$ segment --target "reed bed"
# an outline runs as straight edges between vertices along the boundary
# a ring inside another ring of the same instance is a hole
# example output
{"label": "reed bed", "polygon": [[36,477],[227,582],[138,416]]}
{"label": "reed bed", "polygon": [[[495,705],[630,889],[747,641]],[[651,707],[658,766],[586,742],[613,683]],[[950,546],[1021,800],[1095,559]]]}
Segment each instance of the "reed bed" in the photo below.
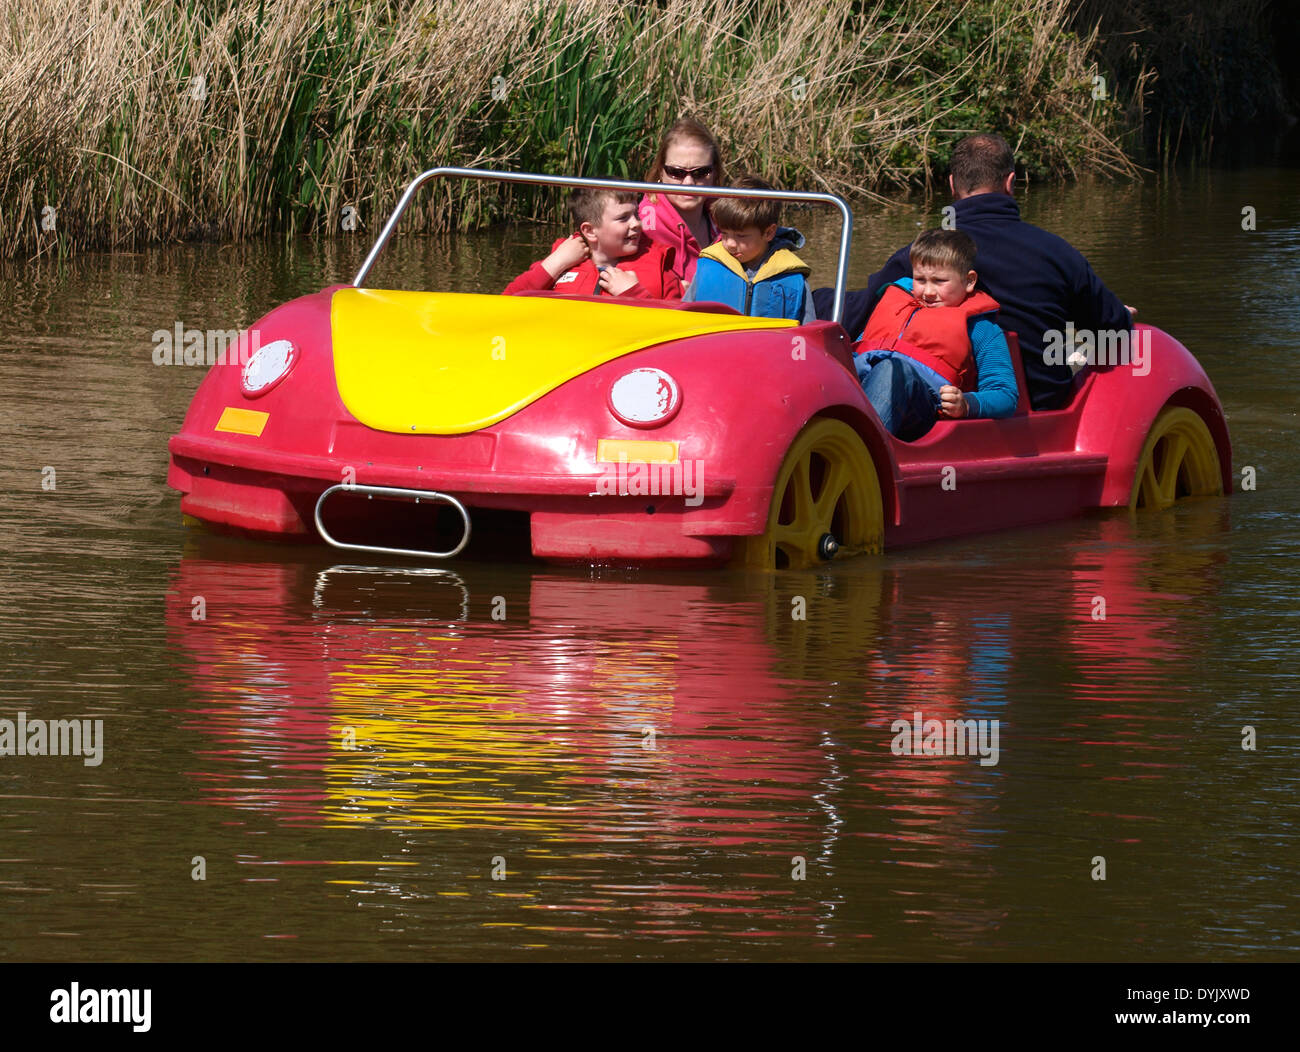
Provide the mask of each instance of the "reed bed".
{"label": "reed bed", "polygon": [[[866,195],[926,181],[961,135],[988,127],[1008,135],[1033,173],[1133,172],[1117,141],[1117,111],[1093,95],[1092,41],[1071,31],[1066,0],[979,0],[959,5],[921,0],[829,0],[820,4],[756,0],[663,0],[616,5],[584,0],[547,4],[532,0],[264,0],[94,0],[82,5],[16,0],[0,18],[0,254],[19,257],[195,238],[237,239],[270,233],[340,234],[353,216],[357,231],[375,230],[413,174],[438,163],[642,178],[664,127],[686,112],[716,129],[731,171],[752,170],[786,186]],[[433,231],[553,214],[556,195],[482,184],[437,187],[410,217],[412,227]]]}

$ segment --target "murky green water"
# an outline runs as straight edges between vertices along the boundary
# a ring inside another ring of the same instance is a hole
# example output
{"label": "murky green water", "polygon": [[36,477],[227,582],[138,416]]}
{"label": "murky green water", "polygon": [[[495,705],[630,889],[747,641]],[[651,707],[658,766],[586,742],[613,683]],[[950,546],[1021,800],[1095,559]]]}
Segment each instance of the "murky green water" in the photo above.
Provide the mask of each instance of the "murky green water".
{"label": "murky green water", "polygon": [[[1203,361],[1227,408],[1237,470],[1254,467],[1258,489],[1133,520],[1123,513],[887,554],[812,574],[628,573],[465,561],[433,569],[359,564],[327,549],[271,546],[204,535],[181,526],[177,495],[165,488],[167,438],[177,430],[201,372],[151,364],[153,330],[245,326],[282,300],[351,277],[366,245],[191,246],[8,268],[0,295],[0,718],[103,719],[103,763],[62,756],[0,756],[0,954],[5,959],[470,959],[519,957],[721,959],[1294,959],[1300,951],[1299,730],[1296,411],[1300,401],[1300,185],[1291,171],[1210,172],[1143,186],[1030,189],[1025,216],[1072,239],[1141,317],[1178,335]],[[521,228],[504,234],[399,243],[375,283],[472,291],[504,285],[553,234]],[[1000,760],[893,756],[891,722],[919,710],[928,717],[998,719]],[[856,278],[937,217],[938,202],[858,211]],[[834,226],[802,219],[814,266],[829,274]],[[794,597],[807,600],[808,621],[791,620]],[[1256,209],[1257,230],[1242,231],[1244,207]]]}

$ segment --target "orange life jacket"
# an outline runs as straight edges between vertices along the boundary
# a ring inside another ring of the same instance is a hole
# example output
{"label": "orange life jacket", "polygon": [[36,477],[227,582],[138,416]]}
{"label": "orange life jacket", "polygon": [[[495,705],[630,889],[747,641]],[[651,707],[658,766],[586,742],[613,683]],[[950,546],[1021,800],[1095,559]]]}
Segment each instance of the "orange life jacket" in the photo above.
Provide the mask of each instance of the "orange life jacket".
{"label": "orange life jacket", "polygon": [[999,305],[987,293],[976,291],[957,306],[927,307],[896,283],[885,289],[867,322],[860,344],[861,350],[892,350],[901,352],[928,366],[963,391],[975,390],[977,379],[968,324],[971,318],[998,311]]}

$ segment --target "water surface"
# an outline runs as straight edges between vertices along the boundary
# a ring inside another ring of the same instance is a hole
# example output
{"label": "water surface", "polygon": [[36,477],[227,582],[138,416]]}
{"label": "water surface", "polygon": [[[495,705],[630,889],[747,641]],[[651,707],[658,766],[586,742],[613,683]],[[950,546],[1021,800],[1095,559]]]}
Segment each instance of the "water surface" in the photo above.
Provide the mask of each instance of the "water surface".
{"label": "water surface", "polygon": [[[166,439],[178,429],[201,370],[151,363],[154,329],[243,327],[290,297],[350,278],[368,246],[359,242],[184,246],[7,267],[0,291],[0,668],[0,718],[103,719],[106,751],[99,767],[72,757],[0,757],[0,955],[9,960],[601,959],[1134,960],[1294,959],[1297,955],[1298,631],[1295,344],[1300,327],[1300,193],[1292,172],[1206,171],[1132,186],[1032,187],[1021,197],[1026,217],[1071,239],[1142,319],[1173,332],[1202,360],[1227,409],[1236,469],[1255,468],[1258,489],[1135,519],[1121,512],[840,563],[816,573],[634,572],[464,560],[434,568],[353,560],[331,550],[218,538],[184,526],[166,481]],[[373,278],[378,285],[473,291],[499,287],[550,246],[551,229],[522,227],[480,235],[398,241]],[[891,724],[912,715],[999,720],[999,760],[893,755]],[[854,283],[937,216],[943,200],[858,208]],[[833,273],[835,223],[798,213],[816,272]],[[1244,206],[1257,209],[1257,230],[1241,229]]]}

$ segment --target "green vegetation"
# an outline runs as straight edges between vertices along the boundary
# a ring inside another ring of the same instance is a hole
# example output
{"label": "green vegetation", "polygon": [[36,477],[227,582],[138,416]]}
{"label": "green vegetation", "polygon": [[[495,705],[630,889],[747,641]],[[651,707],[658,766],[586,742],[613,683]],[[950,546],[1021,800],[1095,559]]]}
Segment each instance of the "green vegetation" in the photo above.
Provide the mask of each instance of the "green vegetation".
{"label": "green vegetation", "polygon": [[1284,0],[1239,0],[1231,4],[1174,0],[1081,0],[1075,7],[1074,24],[1099,29],[1102,38],[1095,51],[1124,109],[1124,123],[1132,132],[1132,150],[1142,149],[1153,159],[1167,162],[1184,156],[1199,160],[1209,155],[1217,139],[1230,140],[1271,126],[1274,130],[1292,121],[1286,87],[1289,72],[1293,91],[1297,83],[1294,71],[1282,71],[1277,63],[1300,28],[1300,11]]}
{"label": "green vegetation", "polygon": [[[533,0],[278,0],[272,3],[223,0],[92,0],[84,6],[29,0],[0,16],[0,254],[25,257],[86,247],[125,248],[163,239],[338,232],[344,206],[356,207],[364,229],[375,230],[406,182],[421,169],[443,163],[642,178],[664,127],[687,112],[717,131],[730,171],[754,170],[785,186],[861,194],[928,182],[961,135],[986,128],[1006,133],[1031,173],[1058,177],[1084,171],[1134,172],[1118,141],[1123,117],[1112,101],[1094,98],[1093,40],[1072,30],[1066,0],[980,0],[959,4],[914,0],[791,2],[776,0],[663,0],[616,5],[580,0],[551,4]],[[475,226],[509,217],[550,215],[556,195],[471,184],[439,187],[421,200],[410,221],[428,230]],[[55,233],[41,230],[46,207],[54,209]]]}

